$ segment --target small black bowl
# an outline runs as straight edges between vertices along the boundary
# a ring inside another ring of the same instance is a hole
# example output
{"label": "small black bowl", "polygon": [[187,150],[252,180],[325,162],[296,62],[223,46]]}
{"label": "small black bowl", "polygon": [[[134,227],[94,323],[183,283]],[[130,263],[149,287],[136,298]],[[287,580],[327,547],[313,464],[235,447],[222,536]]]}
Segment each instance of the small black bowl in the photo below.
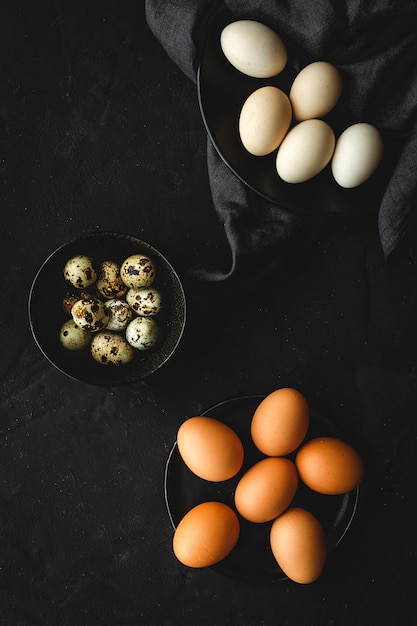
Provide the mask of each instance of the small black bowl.
{"label": "small black bowl", "polygon": [[[183,334],[186,316],[186,305],[184,291],[178,275],[165,257],[149,244],[131,235],[113,232],[99,232],[84,235],[61,246],[46,259],[36,274],[29,295],[28,309],[30,326],[36,343],[46,358],[59,370],[71,378],[93,385],[114,386],[138,381],[158,370],[172,356]],[[59,333],[62,323],[71,318],[62,309],[62,302],[66,293],[72,288],[64,278],[63,272],[66,261],[76,255],[85,255],[91,257],[95,266],[106,260],[113,260],[121,263],[129,256],[136,253],[141,253],[151,258],[156,268],[156,276],[153,284],[161,293],[164,299],[164,307],[155,319],[159,328],[159,335],[155,346],[146,351],[134,350],[134,358],[129,364],[114,366],[100,364],[92,358],[89,348],[75,351],[68,350],[60,344]]]}

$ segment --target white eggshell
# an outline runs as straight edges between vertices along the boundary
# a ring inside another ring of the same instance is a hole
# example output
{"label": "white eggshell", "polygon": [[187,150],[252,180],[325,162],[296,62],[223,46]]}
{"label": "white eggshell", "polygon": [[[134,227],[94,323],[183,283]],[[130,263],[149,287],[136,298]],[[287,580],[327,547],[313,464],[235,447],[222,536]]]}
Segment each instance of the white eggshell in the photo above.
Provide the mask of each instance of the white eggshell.
{"label": "white eggshell", "polygon": [[126,329],[126,338],[130,346],[139,350],[146,350],[152,347],[157,342],[159,331],[159,327],[153,318],[147,317],[135,317],[129,324]]}
{"label": "white eggshell", "polygon": [[243,105],[239,119],[239,132],[241,140],[246,150],[256,156],[263,156],[271,153],[278,147],[284,138],[290,125],[292,113],[288,96],[279,88],[272,86],[264,86],[252,92]]}
{"label": "white eggshell", "polygon": [[293,127],[286,136],[278,150],[276,161],[277,172],[282,179],[289,183],[299,183],[304,182],[312,178],[324,169],[329,162],[333,154],[335,146],[335,137],[333,129],[323,120],[314,119],[301,122]]}
{"label": "white eggshell", "polygon": [[105,329],[119,331],[125,329],[133,316],[133,312],[129,305],[126,301],[119,299],[113,299],[105,302],[104,305],[105,310],[109,317],[109,320]]}
{"label": "white eggshell", "polygon": [[71,319],[65,322],[61,327],[59,336],[61,344],[64,348],[74,351],[85,349],[90,344],[92,335],[88,332],[83,330]]}
{"label": "white eggshell", "polygon": [[126,339],[120,335],[111,331],[101,331],[94,336],[91,343],[91,353],[94,360],[101,364],[111,366],[118,366],[127,364],[132,360],[134,355],[132,347],[128,343]]}
{"label": "white eggshell", "polygon": [[91,297],[89,298],[81,299],[74,304],[71,310],[71,314],[74,321],[81,329],[91,332],[96,332],[105,328],[109,320],[109,316],[104,307],[104,305],[97,297]]}
{"label": "white eggshell", "polygon": [[129,288],[133,288],[146,287],[151,285],[156,275],[156,269],[152,260],[146,255],[138,253],[130,256],[123,261],[120,268],[120,276],[124,284]]}
{"label": "white eggshell", "polygon": [[289,95],[293,111],[294,118],[298,121],[302,121],[307,119],[320,118],[324,116],[331,111],[338,101],[342,92],[342,78],[338,69],[333,65],[327,62],[322,61],[318,61],[305,66],[296,76],[291,87]]}
{"label": "white eggshell", "polygon": [[76,255],[67,261],[64,268],[64,277],[75,287],[79,289],[83,289],[88,287],[96,281],[97,277],[95,270],[93,266],[93,262],[91,258],[84,255]]}
{"label": "white eggshell", "polygon": [[331,164],[332,173],[337,183],[344,188],[353,188],[358,186],[365,182],[374,172],[377,168],[382,158],[383,152],[383,140],[378,130],[372,125],[368,123],[357,123],[347,128],[338,138]]}
{"label": "white eggshell", "polygon": [[220,43],[223,53],[231,65],[246,75],[257,78],[267,78],[279,74],[284,68],[287,62],[287,52],[285,44],[276,32],[263,23],[251,20],[238,20],[227,25],[221,32]]}
{"label": "white eggshell", "polygon": [[137,289],[129,289],[126,295],[126,302],[136,314],[143,316],[152,316],[156,315],[161,311],[162,305],[162,297],[160,292],[156,289],[152,287],[144,287]]}

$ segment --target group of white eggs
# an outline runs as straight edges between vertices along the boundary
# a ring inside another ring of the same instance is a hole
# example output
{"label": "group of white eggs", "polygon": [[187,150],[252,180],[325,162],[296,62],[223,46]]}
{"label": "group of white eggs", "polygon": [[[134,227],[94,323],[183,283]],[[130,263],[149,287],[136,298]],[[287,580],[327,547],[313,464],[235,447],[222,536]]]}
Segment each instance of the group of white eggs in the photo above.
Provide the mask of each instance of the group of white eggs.
{"label": "group of white eggs", "polygon": [[76,255],[67,260],[63,271],[64,277],[73,289],[67,293],[62,302],[63,309],[70,317],[60,328],[59,337],[61,345],[68,350],[80,350],[89,347],[94,360],[105,365],[123,365],[131,362],[134,356],[134,349],[147,350],[155,345],[159,335],[159,328],[155,319],[162,307],[162,297],[160,291],[152,285],[156,274],[155,264],[148,256],[141,254],[133,254],[125,259],[121,264],[108,260],[101,263],[97,273],[90,257],[85,255]]}
{"label": "group of white eggs", "polygon": [[[368,180],[380,163],[383,153],[383,142],[380,132],[370,123],[356,123],[349,126],[336,138],[334,130],[323,118],[335,107],[342,93],[342,79],[340,71],[333,65],[325,61],[315,61],[303,68],[295,77],[288,95],[278,87],[269,85],[255,89],[246,100],[241,108],[239,120],[239,135],[245,150],[256,156],[266,156],[276,151],[276,170],[281,179],[288,183],[302,183],[316,176],[330,163],[333,176],[337,184],[344,188],[354,188]],[[220,44],[225,57],[233,67],[250,77],[262,79],[276,77],[287,65],[287,50],[283,41],[276,32],[263,23],[251,20],[237,20],[224,27],[220,36]]]}

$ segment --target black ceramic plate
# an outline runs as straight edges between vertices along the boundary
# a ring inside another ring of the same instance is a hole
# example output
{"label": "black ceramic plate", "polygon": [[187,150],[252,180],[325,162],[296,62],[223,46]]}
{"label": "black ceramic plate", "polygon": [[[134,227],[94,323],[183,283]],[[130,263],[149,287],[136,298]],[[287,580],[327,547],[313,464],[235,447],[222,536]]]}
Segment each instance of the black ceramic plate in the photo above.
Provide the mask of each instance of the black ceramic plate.
{"label": "black ceramic plate", "polygon": [[[29,295],[29,320],[33,335],[42,353],[56,368],[70,377],[90,384],[103,385],[116,385],[135,382],[154,372],[168,360],[178,345],[184,329],[186,310],[185,297],[179,277],[167,259],[151,245],[133,236],[120,233],[100,232],[82,236],[61,246],[46,259],[35,276]],[[97,267],[103,260],[114,260],[122,263],[124,259],[135,253],[143,253],[152,259],[156,268],[154,286],[158,288],[163,296],[165,304],[160,314],[155,318],[159,327],[159,338],[153,349],[146,351],[134,350],[134,360],[125,366],[110,366],[99,364],[92,358],[88,349],[74,352],[67,350],[61,346],[59,339],[59,331],[63,323],[69,318],[62,310],[62,299],[71,286],[63,277],[63,271],[66,261],[73,256],[80,254],[92,257],[94,263]]]}
{"label": "black ceramic plate", "polygon": [[[243,467],[235,478],[219,483],[211,482],[200,479],[189,470],[182,460],[175,442],[168,458],[165,471],[165,498],[172,525],[174,529],[185,514],[192,508],[201,502],[213,500],[224,502],[234,509],[234,490],[242,474],[257,461],[265,458],[255,447],[250,438],[250,424],[254,411],[264,396],[249,396],[225,401],[209,409],[203,414],[217,419],[227,424],[238,434],[244,446],[245,458]],[[255,582],[273,582],[286,579],[274,558],[269,546],[269,533],[272,522],[256,524],[247,521],[239,516],[241,531],[237,545],[228,556],[211,568],[229,577]],[[318,494],[307,488],[300,481],[296,495],[291,506],[302,506],[315,515],[322,525],[325,532],[328,551],[332,550],[342,539],[350,526],[356,510],[359,494],[359,488],[342,495],[328,496]],[[324,418],[313,412],[305,441],[318,436],[340,436],[336,428]]]}
{"label": "black ceramic plate", "polygon": [[[372,177],[359,187],[352,189],[343,189],[334,181],[329,164],[319,175],[304,183],[298,184],[285,183],[278,175],[275,166],[276,151],[269,156],[255,157],[246,151],[239,137],[238,122],[241,109],[247,97],[258,88],[267,85],[277,86],[287,94],[296,74],[291,65],[291,53],[285,70],[276,77],[269,79],[257,79],[246,76],[234,68],[225,58],[220,45],[220,34],[225,23],[213,24],[206,40],[197,74],[197,85],[200,108],[205,125],[212,142],[221,157],[234,174],[253,190],[265,198],[285,209],[295,212],[321,215],[326,214],[352,215],[369,213],[378,209],[396,160],[401,143],[400,139],[384,136],[384,154],[382,162]],[[348,120],[337,106],[326,118],[337,135],[349,125],[366,120]]]}

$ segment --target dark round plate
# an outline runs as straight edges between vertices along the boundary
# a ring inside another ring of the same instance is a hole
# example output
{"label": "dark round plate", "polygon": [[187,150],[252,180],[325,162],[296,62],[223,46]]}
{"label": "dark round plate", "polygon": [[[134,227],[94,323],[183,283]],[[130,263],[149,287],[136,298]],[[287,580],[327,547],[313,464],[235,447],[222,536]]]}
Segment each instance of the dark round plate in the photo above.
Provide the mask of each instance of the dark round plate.
{"label": "dark round plate", "polygon": [[[133,236],[121,233],[107,232],[101,232],[82,236],[61,246],[48,257],[37,272],[30,291],[28,304],[29,320],[32,332],[36,342],[45,357],[59,370],[70,377],[90,384],[110,386],[135,382],[153,373],[167,361],[175,350],[180,340],[184,329],[186,313],[185,295],[178,275],[165,257],[151,245]],[[133,253],[142,253],[147,255],[153,260],[156,267],[154,286],[160,290],[165,302],[164,308],[156,318],[159,328],[159,338],[153,349],[146,351],[134,350],[134,360],[125,366],[108,366],[97,363],[92,357],[88,349],[72,352],[62,347],[59,340],[59,331],[63,323],[69,318],[62,309],[62,299],[71,286],[63,277],[63,269],[67,260],[73,256],[80,254],[92,257],[96,267],[104,260],[122,261]]]}
{"label": "dark round plate", "polygon": [[[320,174],[305,183],[291,184],[284,182],[277,174],[275,164],[276,151],[270,155],[262,157],[253,156],[245,150],[239,136],[238,121],[241,109],[247,97],[255,90],[265,85],[273,85],[288,93],[296,72],[291,65],[291,53],[286,68],[278,76],[268,79],[257,79],[246,76],[234,68],[225,58],[220,45],[220,33],[226,22],[214,22],[208,34],[202,53],[197,75],[197,86],[200,109],[208,134],[219,155],[238,178],[259,195],[287,210],[298,213],[352,215],[373,212],[378,209],[399,153],[403,140],[396,137],[384,136],[384,156],[374,175],[363,184],[353,189],[343,189],[334,181],[329,164]],[[336,136],[349,125],[366,120],[349,120],[337,104],[332,112],[324,118],[334,129]]]}
{"label": "dark round plate", "polygon": [[[245,471],[255,463],[265,457],[255,447],[250,436],[250,424],[254,411],[264,396],[250,396],[225,401],[207,410],[203,414],[219,420],[227,424],[238,434],[244,446],[245,454],[244,464],[238,475],[231,479],[220,483],[213,483],[200,479],[189,470],[180,456],[176,442],[172,448],[165,467],[165,499],[171,522],[174,529],[185,514],[192,508],[201,502],[213,500],[224,502],[234,509],[234,491],[238,481]],[[230,554],[211,568],[229,577],[255,582],[273,582],[287,579],[273,557],[269,544],[269,533],[272,522],[257,524],[249,522],[239,516],[241,530],[238,543]],[[322,525],[325,532],[328,552],[332,550],[342,540],[354,517],[359,497],[359,488],[342,495],[328,496],[315,493],[300,482],[296,494],[291,506],[302,506],[315,515]],[[311,416],[309,429],[305,441],[318,436],[331,436],[340,437],[339,432],[328,420],[313,412]]]}

